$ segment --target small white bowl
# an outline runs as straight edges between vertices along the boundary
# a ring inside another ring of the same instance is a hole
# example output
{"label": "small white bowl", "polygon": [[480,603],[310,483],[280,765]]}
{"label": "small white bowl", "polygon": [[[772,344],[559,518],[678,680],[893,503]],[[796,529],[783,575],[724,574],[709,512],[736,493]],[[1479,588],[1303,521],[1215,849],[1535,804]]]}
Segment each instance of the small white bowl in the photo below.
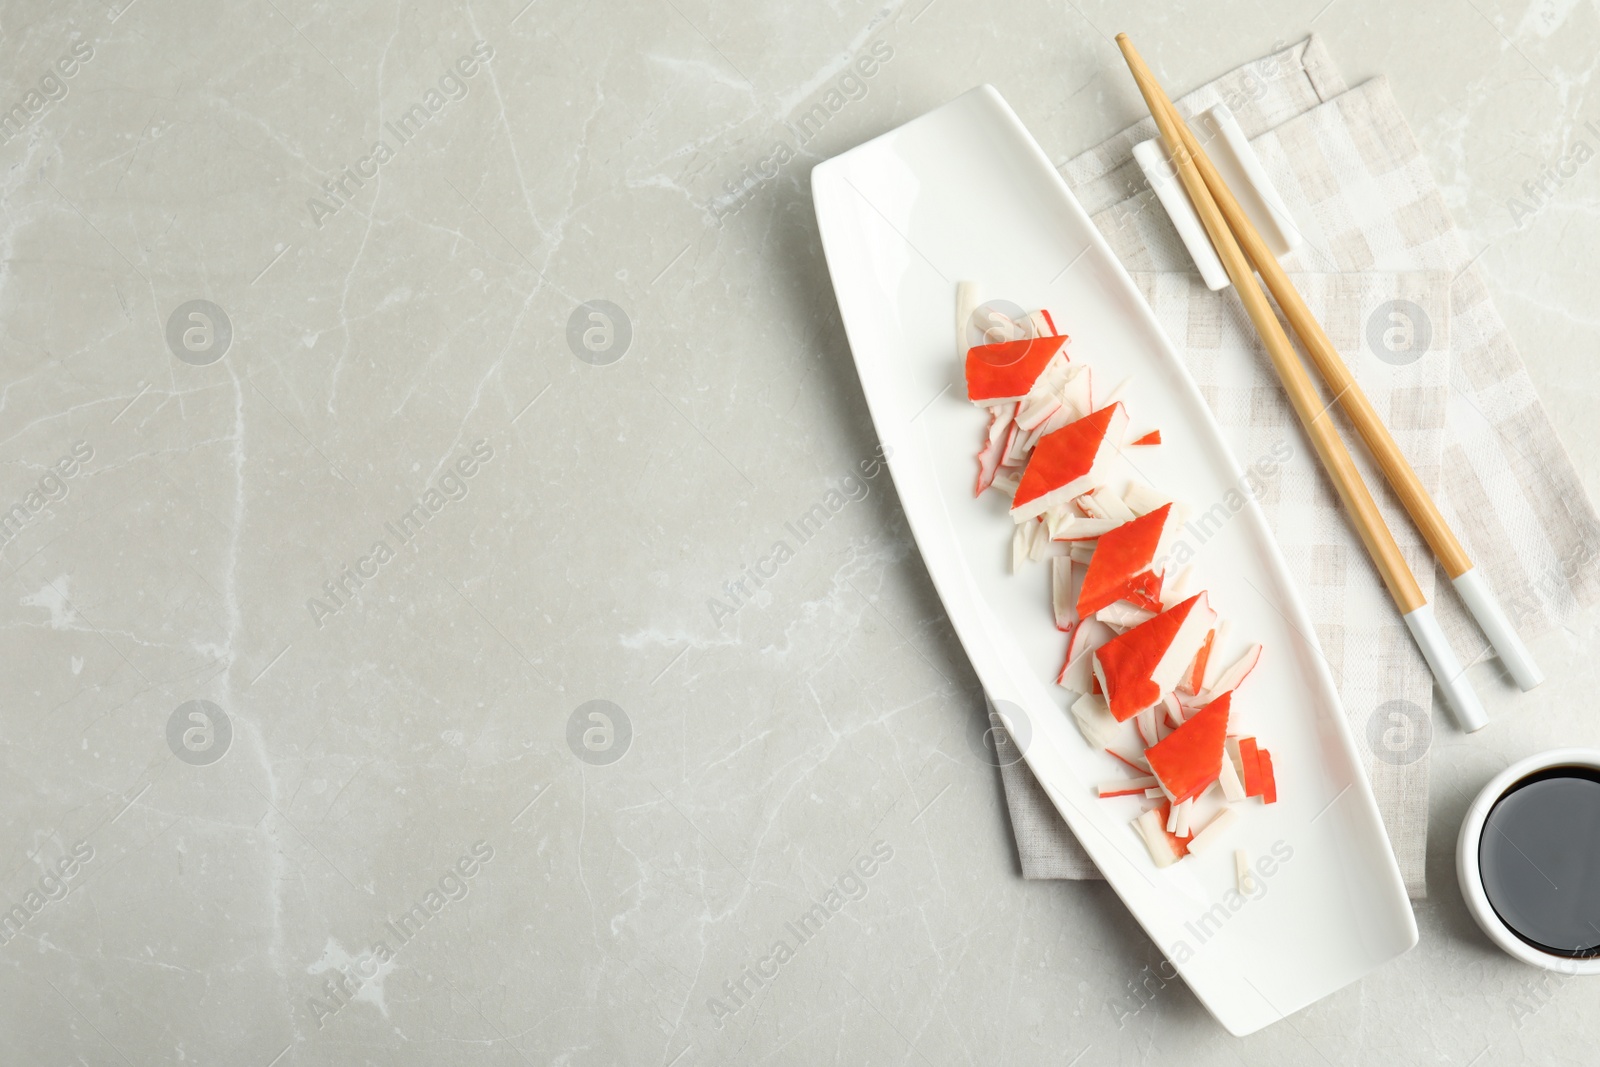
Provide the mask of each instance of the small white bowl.
{"label": "small white bowl", "polygon": [[1489,901],[1483,885],[1479,865],[1479,846],[1482,833],[1489,811],[1505,792],[1523,778],[1553,767],[1575,766],[1600,770],[1600,749],[1566,748],[1539,753],[1512,764],[1489,781],[1470,806],[1463,821],[1457,845],[1457,873],[1463,896],[1475,921],[1496,945],[1512,956],[1531,965],[1572,975],[1600,973],[1600,957],[1572,958],[1542,951],[1522,939],[1501,921]]}

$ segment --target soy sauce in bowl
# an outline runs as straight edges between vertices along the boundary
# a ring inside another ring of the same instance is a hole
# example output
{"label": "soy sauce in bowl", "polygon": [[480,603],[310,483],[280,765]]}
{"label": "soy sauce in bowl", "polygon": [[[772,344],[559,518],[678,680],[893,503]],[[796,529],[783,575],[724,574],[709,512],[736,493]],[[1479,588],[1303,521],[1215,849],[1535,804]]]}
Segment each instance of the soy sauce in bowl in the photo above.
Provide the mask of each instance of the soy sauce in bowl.
{"label": "soy sauce in bowl", "polygon": [[1517,781],[1493,804],[1482,827],[1478,858],[1483,888],[1496,915],[1515,935],[1538,950],[1563,957],[1588,958],[1600,953],[1600,770],[1579,766],[1554,766]]}

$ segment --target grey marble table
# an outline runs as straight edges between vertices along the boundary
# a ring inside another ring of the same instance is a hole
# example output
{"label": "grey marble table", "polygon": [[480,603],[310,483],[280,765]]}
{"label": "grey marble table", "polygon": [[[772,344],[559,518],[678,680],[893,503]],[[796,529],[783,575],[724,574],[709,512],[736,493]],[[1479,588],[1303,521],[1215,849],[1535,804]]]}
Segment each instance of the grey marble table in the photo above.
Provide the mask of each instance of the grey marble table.
{"label": "grey marble table", "polygon": [[1478,736],[1436,730],[1429,877],[1418,948],[1360,983],[1246,1040],[1228,1037],[1183,986],[1154,975],[1159,955],[1104,885],[1022,881],[994,768],[980,756],[980,697],[882,473],[817,240],[807,181],[811,165],[987,80],[1004,92],[1052,158],[1065,160],[1143,113],[1108,35],[1126,28],[1175,91],[1317,31],[1352,82],[1388,74],[1591,492],[1600,492],[1594,272],[1600,261],[1596,6],[1570,0],[1298,0],[1194,6],[913,0],[902,6],[648,2],[315,3],[310,0],[13,0],[0,6],[0,243],[3,718],[0,783],[0,1064],[30,1064],[1232,1064],[1593,1062],[1600,985],[1534,973],[1497,953],[1470,923],[1452,879],[1453,831],[1473,791],[1509,760],[1551,745],[1600,743],[1593,620],[1536,643],[1550,682],[1520,697],[1485,663],[1473,671],[1495,720]]}

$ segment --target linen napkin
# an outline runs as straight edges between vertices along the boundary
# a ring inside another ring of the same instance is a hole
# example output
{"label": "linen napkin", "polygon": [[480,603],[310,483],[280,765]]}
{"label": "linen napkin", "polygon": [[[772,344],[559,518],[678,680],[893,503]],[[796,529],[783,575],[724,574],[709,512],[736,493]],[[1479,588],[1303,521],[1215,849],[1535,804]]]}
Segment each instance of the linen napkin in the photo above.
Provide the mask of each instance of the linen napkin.
{"label": "linen napkin", "polygon": [[[1188,116],[1222,102],[1230,106],[1301,229],[1306,242],[1282,260],[1307,299],[1526,639],[1537,635],[1600,598],[1600,522],[1560,444],[1386,82],[1378,78],[1350,91],[1315,37],[1233,71],[1177,101]],[[1294,441],[1295,455],[1258,494],[1311,614],[1370,776],[1409,892],[1424,896],[1428,751],[1433,730],[1431,679],[1298,429],[1234,294],[1204,290],[1177,235],[1131,157],[1132,145],[1156,134],[1148,118],[1059,168],[1151,302],[1197,379],[1244,467],[1279,437]],[[1025,878],[1085,878],[1099,876],[1023,763],[1002,760],[1001,772]],[[1431,556],[1357,445],[1351,449],[1464,664],[1493,654],[1445,581],[1435,582]]]}

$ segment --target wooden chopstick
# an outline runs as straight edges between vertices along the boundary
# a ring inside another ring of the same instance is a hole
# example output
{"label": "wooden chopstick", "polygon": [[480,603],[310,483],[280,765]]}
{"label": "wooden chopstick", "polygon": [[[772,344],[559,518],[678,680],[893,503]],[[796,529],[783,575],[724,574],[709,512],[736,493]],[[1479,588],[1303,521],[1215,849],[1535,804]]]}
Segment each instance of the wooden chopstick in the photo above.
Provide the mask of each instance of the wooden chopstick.
{"label": "wooden chopstick", "polygon": [[1486,724],[1486,717],[1435,620],[1416,580],[1316,390],[1278,320],[1179,132],[1176,111],[1125,33],[1115,38],[1154,118],[1190,198],[1262,342],[1290,400],[1382,580],[1418,642],[1459,723],[1469,731]]}
{"label": "wooden chopstick", "polygon": [[1265,347],[1295,411],[1301,421],[1384,582],[1403,615],[1427,603],[1418,584],[1308,376],[1232,234],[1183,145],[1170,111],[1160,103],[1165,97],[1126,36],[1120,34],[1116,39],[1152,112],[1188,193]]}
{"label": "wooden chopstick", "polygon": [[1185,148],[1250,263],[1261,276],[1309,354],[1315,367],[1349,418],[1381,470],[1519,687],[1525,691],[1539,685],[1544,677],[1481,576],[1474,573],[1474,563],[1313,314],[1173,104],[1162,93],[1162,99]]}
{"label": "wooden chopstick", "polygon": [[1382,472],[1520,688],[1529,691],[1544,680],[1540,671],[1482,578],[1474,574],[1474,563],[1349,369],[1296,288],[1164,91],[1160,96],[1178,134],[1216,204],[1252,266],[1259,273],[1309,354],[1311,361],[1360,436]]}
{"label": "wooden chopstick", "polygon": [[1454,578],[1472,568],[1472,561],[1329,338],[1180,115],[1168,99],[1166,106],[1184,145],[1251,265],[1260,275],[1310,355],[1311,361],[1349,418],[1385,476],[1449,576]]}

